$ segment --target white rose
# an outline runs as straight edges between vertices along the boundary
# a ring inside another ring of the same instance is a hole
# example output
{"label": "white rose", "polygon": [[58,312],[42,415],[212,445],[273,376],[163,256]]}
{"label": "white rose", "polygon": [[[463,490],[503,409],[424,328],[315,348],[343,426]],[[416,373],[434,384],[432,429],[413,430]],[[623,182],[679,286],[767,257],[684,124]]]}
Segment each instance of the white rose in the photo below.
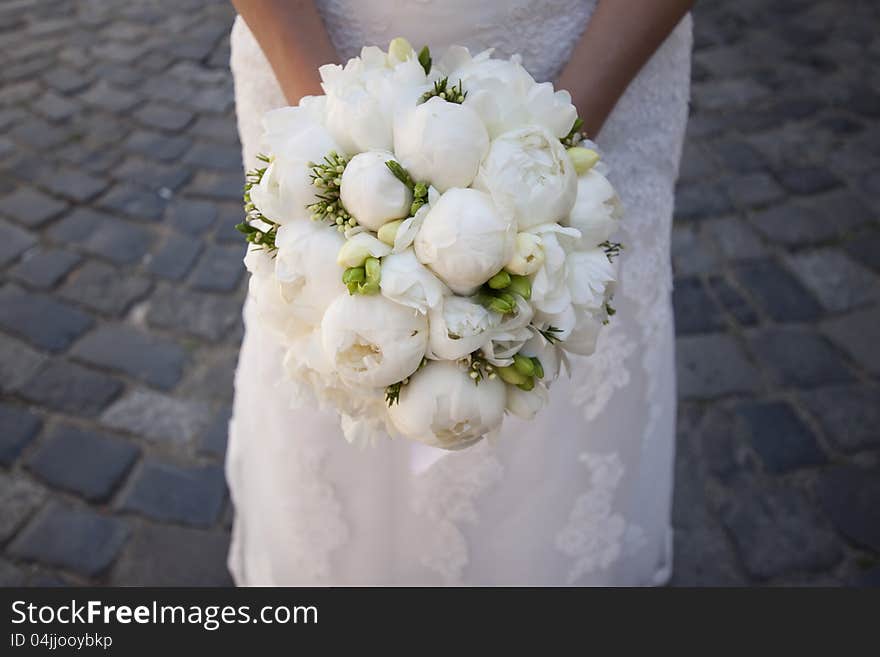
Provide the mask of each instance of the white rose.
{"label": "white rose", "polygon": [[528,391],[523,390],[515,386],[508,386],[507,390],[506,409],[512,414],[524,420],[532,420],[537,414],[541,410],[546,406],[549,400],[549,394],[547,389],[543,385],[537,384],[532,390]]}
{"label": "white rose", "polygon": [[309,217],[307,206],[317,201],[316,190],[311,179],[310,162],[320,162],[329,152],[341,150],[329,133],[314,117],[314,102],[306,109],[302,107],[282,108],[267,113],[263,120],[264,130],[264,141],[271,159],[259,183],[250,189],[251,200],[264,216],[278,223],[284,223]]}
{"label": "white rose", "polygon": [[489,147],[489,137],[483,124],[476,112],[467,106],[449,102],[434,96],[426,102],[399,111],[394,121],[394,153],[416,182],[428,182],[442,192],[454,187],[468,187],[476,176],[481,162]]}
{"label": "white rose", "polygon": [[401,62],[389,58],[377,47],[366,47],[361,52],[361,56],[348,61],[344,67],[331,64],[321,66],[319,70],[322,80],[322,86],[327,96],[326,115],[327,127],[346,153],[353,154],[373,149],[392,150],[392,122],[395,105],[406,101],[415,102],[422,90],[427,87],[427,78],[421,66],[414,57]]}
{"label": "white rose", "polygon": [[388,255],[382,259],[381,268],[380,289],[382,294],[394,302],[410,307],[424,314],[441,303],[444,296],[450,294],[449,289],[429,270],[418,261],[413,250],[409,249],[402,253]]}
{"label": "white rose", "polygon": [[336,296],[348,293],[341,280],[343,270],[336,262],[336,255],[343,242],[342,236],[337,232],[309,219],[290,223],[280,227],[276,237],[275,278],[280,286],[281,296],[286,303],[290,314],[313,325],[319,324],[326,308]]}
{"label": "white rose", "polygon": [[556,222],[567,217],[574,203],[577,190],[577,179],[574,168],[559,140],[546,130],[539,127],[524,127],[504,133],[494,140],[474,182],[474,187],[489,192],[499,206],[511,206],[520,231],[540,224]]}
{"label": "white rose", "polygon": [[489,195],[474,189],[463,189],[453,188],[442,194],[426,215],[414,242],[416,254],[421,262],[437,274],[456,294],[469,295],[500,270],[512,255],[515,236],[515,228],[511,217],[496,206]]}
{"label": "white rose", "polygon": [[445,360],[458,360],[483,347],[490,342],[493,329],[498,323],[496,314],[489,311],[481,305],[466,297],[450,296],[443,299],[442,305],[431,309],[429,317],[429,328],[430,332],[428,354],[430,358]]}
{"label": "white rose", "polygon": [[401,391],[399,402],[389,407],[388,413],[394,427],[406,437],[433,446],[451,450],[464,448],[477,442],[486,434],[500,426],[503,419],[506,399],[506,385],[498,379],[485,379],[477,385],[459,365],[449,361],[430,361],[423,369],[416,373]]}
{"label": "white rose", "polygon": [[622,204],[611,183],[600,173],[592,169],[578,178],[576,199],[566,223],[580,231],[582,236],[578,242],[579,248],[590,249],[609,239],[619,225],[618,221],[622,215]]}
{"label": "white rose", "polygon": [[613,286],[617,278],[617,268],[615,264],[610,262],[603,249],[598,248],[588,251],[580,251],[569,253],[566,259],[567,281],[571,301],[574,305],[594,310],[602,308],[613,290]]}
{"label": "white rose", "polygon": [[387,161],[395,159],[393,154],[387,151],[367,151],[354,156],[346,166],[341,179],[340,198],[345,208],[360,224],[373,231],[377,231],[387,222],[409,216],[409,212],[412,201],[412,194],[408,187],[395,177],[386,165]]}
{"label": "white rose", "polygon": [[545,259],[541,238],[537,235],[532,233],[517,233],[513,257],[505,264],[505,269],[512,274],[527,276],[538,271],[544,263]]}
{"label": "white rose", "polygon": [[352,386],[384,387],[402,380],[412,374],[419,366],[425,354],[428,337],[428,319],[411,309],[395,303],[382,296],[346,295],[337,296],[327,309],[322,322],[322,343],[324,352],[342,379]]}

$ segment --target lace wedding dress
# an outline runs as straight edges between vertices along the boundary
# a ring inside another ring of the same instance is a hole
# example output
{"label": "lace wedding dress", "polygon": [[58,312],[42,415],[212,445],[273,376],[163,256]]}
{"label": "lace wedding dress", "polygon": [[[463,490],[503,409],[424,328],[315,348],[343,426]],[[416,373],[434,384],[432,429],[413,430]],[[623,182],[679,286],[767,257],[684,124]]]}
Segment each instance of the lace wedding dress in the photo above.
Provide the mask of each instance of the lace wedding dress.
{"label": "lace wedding dress", "polygon": [[[531,424],[507,416],[499,441],[452,453],[392,439],[363,450],[345,442],[335,417],[298,403],[282,381],[282,353],[245,308],[246,332],[239,363],[226,473],[236,511],[229,566],[239,585],[659,585],[669,578],[671,566],[670,512],[676,400],[669,244],[674,189],[686,122],[690,71],[691,27],[689,16],[681,23],[632,84],[606,124],[599,141],[626,209],[621,285],[614,301],[618,311],[591,358],[573,357],[573,374],[553,384],[549,405]],[[467,45],[473,52],[494,46],[496,55],[522,54],[524,64],[539,81],[555,79],[590,17],[595,2],[572,0],[374,0],[321,0],[318,4],[334,44],[343,58],[356,55],[362,45],[383,45],[400,34],[417,46],[428,43],[436,57],[449,44]],[[232,32],[232,59],[239,127],[246,167],[255,165],[262,113],[285,103],[268,64],[241,18]]]}

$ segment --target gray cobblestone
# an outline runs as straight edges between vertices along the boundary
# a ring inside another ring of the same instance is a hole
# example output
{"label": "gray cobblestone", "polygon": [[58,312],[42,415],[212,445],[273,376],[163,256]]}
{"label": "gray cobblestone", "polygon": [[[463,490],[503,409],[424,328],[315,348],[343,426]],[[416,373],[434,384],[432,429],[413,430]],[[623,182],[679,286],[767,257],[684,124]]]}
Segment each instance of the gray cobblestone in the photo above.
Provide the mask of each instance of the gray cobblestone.
{"label": "gray cobblestone", "polygon": [[836,447],[846,452],[855,452],[880,447],[880,390],[873,386],[859,385],[842,385],[801,392],[800,395],[810,412],[817,417],[825,432]]}
{"label": "gray cobblestone", "polygon": [[122,505],[122,509],[141,513],[156,520],[176,522],[189,525],[204,527],[214,524],[220,513],[225,495],[225,486],[222,468],[215,466],[184,468],[165,463],[150,461],[144,464],[131,490]]}
{"label": "gray cobblestone", "polygon": [[880,352],[876,347],[876,329],[880,324],[880,308],[874,307],[827,321],[823,326],[824,331],[836,345],[848,354],[852,360],[858,363],[860,367],[875,375],[880,375]]}
{"label": "gray cobblestone", "polygon": [[0,333],[0,390],[7,392],[14,390],[28,379],[39,367],[47,357],[17,340]]}
{"label": "gray cobblestone", "polygon": [[147,319],[151,325],[181,333],[195,336],[211,341],[216,341],[223,337],[238,320],[241,314],[241,305],[238,299],[190,291],[179,287],[168,287],[156,293],[149,303]]}
{"label": "gray cobblestone", "polygon": [[214,246],[208,248],[202,256],[192,275],[192,284],[194,288],[211,291],[227,292],[236,288],[245,271],[243,263],[244,250],[242,246],[226,247]]}
{"label": "gray cobblestone", "polygon": [[161,389],[170,389],[179,381],[186,361],[186,353],[177,343],[141,332],[128,326],[120,324],[107,324],[96,329],[76,345],[73,354],[79,359],[97,366],[123,373]]}
{"label": "gray cobblestone", "polygon": [[52,360],[20,387],[18,391],[21,396],[30,401],[48,408],[72,414],[90,416],[95,415],[105,408],[121,391],[122,385],[118,380],[106,375],[63,360]]}
{"label": "gray cobblestone", "polygon": [[734,273],[743,286],[758,302],[766,313],[778,322],[796,322],[813,320],[819,317],[821,310],[819,305],[791,274],[771,260],[739,264],[734,269]]}
{"label": "gray cobblestone", "polygon": [[211,419],[211,411],[207,404],[200,402],[180,399],[145,390],[137,390],[113,404],[102,416],[102,423],[109,427],[141,436],[157,442],[175,444],[188,444],[207,426]]}
{"label": "gray cobblestone", "polygon": [[798,418],[790,406],[782,402],[741,403],[736,409],[736,414],[744,420],[746,432],[752,448],[760,457],[766,468],[776,473],[789,471],[805,467],[825,464],[827,460],[812,432],[802,420]]}
{"label": "gray cobblestone", "polygon": [[35,346],[50,351],[61,351],[91,326],[93,321],[89,316],[70,306],[56,301],[50,297],[34,293],[27,293],[7,287],[0,289],[0,327],[14,334]]}
{"label": "gray cobblestone", "polygon": [[17,222],[32,227],[40,226],[52,218],[56,217],[68,207],[66,203],[57,200],[30,187],[18,187],[15,191],[4,197],[0,203],[0,213]]}
{"label": "gray cobblestone", "polygon": [[149,292],[151,288],[150,282],[140,276],[132,275],[123,276],[115,267],[91,260],[69,277],[59,293],[63,298],[77,303],[97,312],[117,316],[126,312],[131,305]]}
{"label": "gray cobblestone", "polygon": [[841,466],[826,473],[820,485],[820,494],[824,505],[836,527],[851,541],[861,547],[880,553],[880,471],[848,466]]}
{"label": "gray cobblestone", "polygon": [[4,508],[4,513],[0,517],[0,543],[5,543],[14,536],[17,531],[37,510],[46,498],[45,490],[25,478],[0,472],[0,508]]}
{"label": "gray cobblestone", "polygon": [[853,376],[838,353],[832,348],[828,342],[816,333],[786,329],[769,329],[750,334],[751,346],[774,381],[779,385],[790,387],[813,387],[829,383],[845,383],[853,380]]}
{"label": "gray cobblestone", "polygon": [[840,250],[827,248],[820,250],[795,254],[789,258],[789,266],[805,287],[811,291],[827,311],[840,312],[849,310],[880,300],[880,277],[854,262]]}
{"label": "gray cobblestone", "polygon": [[678,383],[680,395],[684,398],[709,398],[734,393],[750,392],[758,390],[760,386],[760,378],[756,369],[747,359],[743,351],[728,334],[708,334],[680,338],[677,342]]}
{"label": "gray cobblestone", "polygon": [[42,423],[39,417],[21,407],[0,403],[0,455],[0,463],[7,465],[11,464],[23,449],[34,437],[41,427]]}
{"label": "gray cobblestone", "polygon": [[31,234],[5,221],[0,220],[0,231],[4,233],[4,238],[0,245],[0,267],[4,266],[18,258],[24,252],[36,244],[36,238]]}
{"label": "gray cobblestone", "polygon": [[88,253],[107,259],[117,264],[129,264],[140,259],[148,251],[153,238],[146,229],[123,222],[107,214],[86,209],[77,209],[48,230],[50,237],[59,243],[70,243],[78,246]]}
{"label": "gray cobblestone", "polygon": [[81,256],[64,250],[53,248],[38,247],[24,254],[20,262],[10,270],[11,277],[20,282],[32,287],[43,289],[48,289],[53,287],[81,262]]}

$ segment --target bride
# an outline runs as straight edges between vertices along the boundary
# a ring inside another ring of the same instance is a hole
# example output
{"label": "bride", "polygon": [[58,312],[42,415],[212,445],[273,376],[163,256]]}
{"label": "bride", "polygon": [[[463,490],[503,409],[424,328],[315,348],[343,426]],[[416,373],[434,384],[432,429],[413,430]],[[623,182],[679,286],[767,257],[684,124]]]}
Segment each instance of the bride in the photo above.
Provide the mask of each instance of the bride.
{"label": "bride", "polygon": [[571,376],[555,382],[549,405],[529,424],[508,416],[499,439],[459,452],[446,452],[406,441],[390,440],[363,450],[346,443],[336,417],[298,403],[283,382],[280,348],[245,309],[246,334],[241,350],[226,472],[236,512],[229,566],[238,585],[660,585],[671,575],[670,513],[676,400],[669,244],[673,196],[688,111],[691,33],[686,0],[233,0],[240,14],[233,27],[231,61],[245,167],[255,166],[263,113],[320,92],[318,65],[354,56],[364,44],[385,46],[399,35],[418,47],[427,43],[437,58],[448,44],[466,45],[474,52],[493,47],[497,57],[521,53],[524,65],[538,81],[549,80],[570,91],[588,135],[597,139],[625,207],[622,268],[615,321],[604,331],[594,356],[572,358]]}

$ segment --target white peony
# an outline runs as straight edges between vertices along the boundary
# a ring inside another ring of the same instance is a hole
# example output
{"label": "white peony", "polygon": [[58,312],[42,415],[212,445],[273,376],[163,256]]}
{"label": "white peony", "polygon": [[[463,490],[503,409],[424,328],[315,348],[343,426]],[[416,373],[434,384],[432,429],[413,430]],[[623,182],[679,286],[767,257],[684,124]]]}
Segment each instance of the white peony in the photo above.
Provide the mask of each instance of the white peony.
{"label": "white peony", "polygon": [[528,391],[523,390],[515,386],[508,386],[507,390],[506,409],[512,414],[524,420],[530,420],[534,418],[537,413],[545,407],[549,400],[549,394],[547,389],[541,384],[536,384],[532,390]]}
{"label": "white peony", "polygon": [[289,107],[271,111],[263,118],[265,147],[272,157],[259,183],[250,189],[251,200],[264,216],[278,223],[284,223],[309,217],[307,206],[317,201],[316,189],[311,181],[309,163],[321,161],[329,152],[340,150],[337,143],[316,117],[314,109],[315,102],[303,107]]}
{"label": "white peony", "polygon": [[492,330],[499,323],[497,314],[491,312],[481,305],[466,297],[450,296],[443,299],[442,305],[431,309],[429,317],[429,333],[428,358],[447,360],[458,360],[487,345],[492,337]]}
{"label": "white peony", "polygon": [[604,306],[614,289],[614,284],[617,278],[617,266],[610,261],[602,248],[596,248],[589,251],[579,251],[568,254],[566,261],[567,281],[571,302],[575,305],[593,310],[597,310]]}
{"label": "white peony", "polygon": [[353,386],[384,387],[402,380],[412,374],[419,366],[426,352],[428,337],[428,323],[426,318],[411,309],[393,302],[382,296],[346,295],[337,296],[327,309],[322,322],[322,343],[325,354],[343,380]]}
{"label": "white peony", "polygon": [[410,383],[402,388],[398,403],[391,405],[388,410],[392,425],[406,437],[436,447],[453,450],[469,446],[480,440],[484,435],[497,428],[503,420],[506,400],[506,385],[498,379],[484,379],[477,386],[464,369],[454,362],[446,361],[431,361],[410,379]]}
{"label": "white peony", "polygon": [[476,176],[481,162],[489,149],[489,137],[483,124],[476,112],[467,106],[445,101],[437,96],[425,102],[399,111],[394,120],[394,153],[416,182],[428,182],[442,192],[454,187],[468,187]]}
{"label": "white peony", "polygon": [[500,270],[512,255],[514,246],[515,228],[511,217],[496,206],[489,195],[474,189],[463,189],[453,188],[442,194],[426,215],[414,242],[416,254],[421,262],[437,274],[456,294],[469,295]]}
{"label": "white peony", "polygon": [[369,151],[357,154],[348,162],[341,178],[340,198],[344,207],[360,224],[373,231],[377,231],[387,222],[409,216],[409,212],[413,197],[408,187],[395,177],[386,165],[387,161],[395,159],[393,154],[387,151]]}
{"label": "white peony", "polygon": [[368,150],[391,150],[393,145],[392,128],[394,109],[397,104],[414,104],[419,96],[427,87],[427,78],[421,66],[415,58],[409,58],[401,62],[388,57],[383,51],[375,47],[362,48],[361,56],[349,60],[344,67],[332,64],[321,66],[319,71],[326,96],[326,121],[328,129],[346,153],[351,155]]}
{"label": "white peony", "polygon": [[381,269],[380,290],[384,296],[395,302],[412,308],[423,314],[427,314],[429,310],[441,304],[443,297],[450,294],[450,290],[429,270],[419,262],[413,250],[408,249],[402,253],[388,255],[381,260]]}
{"label": "white peony", "polygon": [[504,133],[494,140],[474,182],[474,187],[489,192],[498,205],[511,207],[520,231],[542,224],[555,222],[567,218],[575,201],[577,190],[577,177],[573,166],[559,140],[545,129],[533,126],[521,128]]}
{"label": "white peony", "polygon": [[540,239],[545,259],[533,277],[531,303],[539,311],[552,314],[561,312],[571,301],[566,267],[567,247],[580,237],[577,230],[553,223],[534,227],[531,232]]}
{"label": "white peony", "polygon": [[601,173],[592,169],[578,178],[576,201],[565,224],[581,231],[581,238],[578,242],[579,248],[590,249],[609,239],[617,228],[622,214],[622,207],[619,197],[610,183]]}
{"label": "white peony", "polygon": [[304,322],[314,325],[319,324],[326,308],[335,297],[348,293],[341,280],[343,270],[336,262],[336,255],[344,240],[339,233],[315,222],[304,220],[289,223],[279,228],[276,236],[275,279],[279,286],[281,296],[289,313]]}

